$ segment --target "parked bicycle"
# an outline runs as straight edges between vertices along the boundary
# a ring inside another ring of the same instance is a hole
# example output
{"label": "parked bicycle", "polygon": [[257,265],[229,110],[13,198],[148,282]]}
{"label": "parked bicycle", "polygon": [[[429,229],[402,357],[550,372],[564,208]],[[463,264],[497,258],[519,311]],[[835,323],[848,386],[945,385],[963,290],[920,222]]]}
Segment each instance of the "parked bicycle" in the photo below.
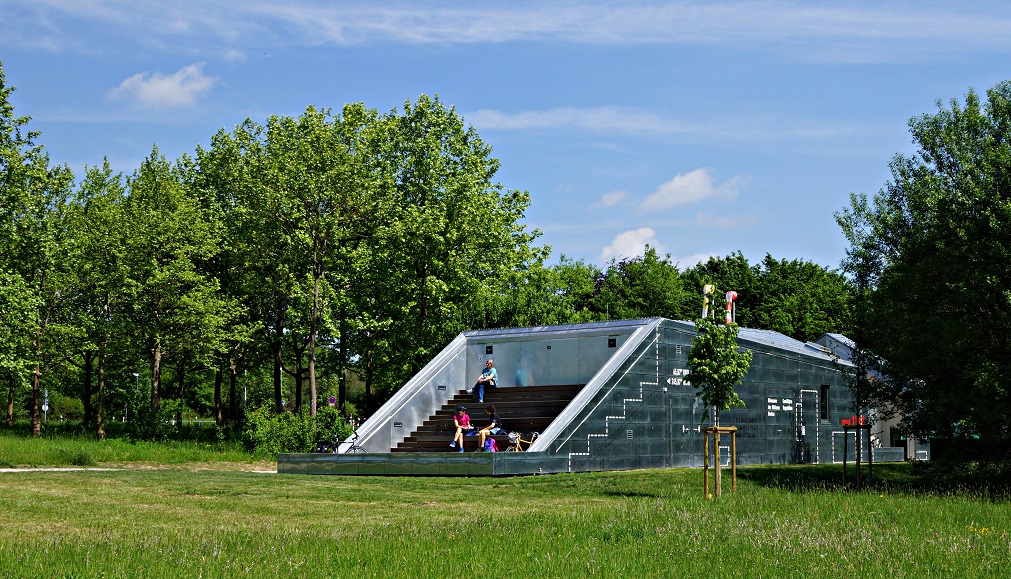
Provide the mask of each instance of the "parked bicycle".
{"label": "parked bicycle", "polygon": [[[356,429],[350,440],[351,446],[343,453],[345,454],[364,453],[368,452],[366,448],[358,444],[359,435]],[[334,451],[335,453],[339,450],[339,445]]]}
{"label": "parked bicycle", "polygon": [[525,450],[524,445],[526,445],[526,450],[536,440],[539,435],[539,432],[532,432],[529,440],[523,439],[521,433],[517,432],[510,432],[508,435],[508,440],[510,445],[505,451],[520,452]]}
{"label": "parked bicycle", "polygon": [[[330,441],[318,441],[316,447],[315,453],[322,453],[335,454],[339,452],[340,446],[344,442],[339,439],[338,435],[335,434]],[[366,448],[358,443],[359,436],[357,431],[354,431],[350,440],[351,446],[344,452],[345,454],[364,453],[368,452]]]}

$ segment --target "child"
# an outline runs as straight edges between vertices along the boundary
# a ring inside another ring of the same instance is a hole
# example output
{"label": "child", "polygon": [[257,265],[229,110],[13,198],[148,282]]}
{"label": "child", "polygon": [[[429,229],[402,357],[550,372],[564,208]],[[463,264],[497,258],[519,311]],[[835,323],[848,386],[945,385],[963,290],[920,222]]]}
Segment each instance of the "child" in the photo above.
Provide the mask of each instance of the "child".
{"label": "child", "polygon": [[456,432],[453,440],[450,444],[450,448],[459,448],[458,452],[464,452],[464,446],[463,441],[464,431],[469,431],[474,428],[470,424],[470,417],[466,412],[466,408],[462,405],[457,407],[457,411],[454,417],[454,423],[456,427]]}
{"label": "child", "polygon": [[505,433],[499,416],[494,405],[490,405],[484,410],[490,422],[488,426],[479,430],[479,442],[478,451],[485,451],[485,442],[489,436]]}

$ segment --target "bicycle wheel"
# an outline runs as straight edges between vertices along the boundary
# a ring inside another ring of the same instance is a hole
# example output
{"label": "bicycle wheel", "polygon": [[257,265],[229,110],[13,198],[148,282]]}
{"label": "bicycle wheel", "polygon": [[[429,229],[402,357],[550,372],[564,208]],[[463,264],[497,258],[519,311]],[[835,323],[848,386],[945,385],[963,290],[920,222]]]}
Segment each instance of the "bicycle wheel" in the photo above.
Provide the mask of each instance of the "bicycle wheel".
{"label": "bicycle wheel", "polygon": [[353,445],[348,451],[347,453],[351,454],[362,453],[368,453],[367,449],[361,446]]}

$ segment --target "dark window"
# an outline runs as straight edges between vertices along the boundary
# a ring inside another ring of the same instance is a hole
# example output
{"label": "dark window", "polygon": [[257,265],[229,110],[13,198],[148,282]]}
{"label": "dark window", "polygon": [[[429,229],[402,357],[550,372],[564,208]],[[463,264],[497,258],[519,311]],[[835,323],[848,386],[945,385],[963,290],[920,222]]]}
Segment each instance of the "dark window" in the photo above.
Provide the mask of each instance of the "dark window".
{"label": "dark window", "polygon": [[490,355],[493,354],[493,346],[491,345],[486,345],[486,355]]}
{"label": "dark window", "polygon": [[821,387],[820,410],[820,418],[823,420],[828,420],[829,389],[829,385],[823,384]]}
{"label": "dark window", "polygon": [[615,348],[616,346],[616,338],[608,338],[608,348]]}

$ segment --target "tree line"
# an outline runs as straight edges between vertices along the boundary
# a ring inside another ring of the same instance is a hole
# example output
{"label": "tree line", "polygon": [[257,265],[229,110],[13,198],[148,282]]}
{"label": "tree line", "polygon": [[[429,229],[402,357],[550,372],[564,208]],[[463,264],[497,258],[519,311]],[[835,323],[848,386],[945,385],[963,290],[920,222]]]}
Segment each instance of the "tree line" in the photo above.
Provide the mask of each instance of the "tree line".
{"label": "tree line", "polygon": [[321,401],[333,396],[336,408],[368,414],[462,330],[663,316],[682,320],[698,317],[703,283],[740,292],[739,324],[776,330],[805,341],[850,328],[852,286],[840,273],[806,261],[766,259],[751,265],[739,252],[684,269],[651,247],[640,257],[613,260],[604,267],[561,256],[551,264],[551,253],[522,222],[531,196],[494,181],[499,164],[487,143],[440,99],[423,96],[383,115],[356,102],[336,111],[309,106],[300,116],[271,116],[263,123],[248,119],[230,131],[222,129],[192,153],[170,161],[155,147],[132,174],[115,173],[107,161],[79,175],[50,159],[27,117],[17,117],[9,99],[11,91],[0,67],[0,374],[7,387],[7,424],[27,413],[33,434],[40,434],[45,391],[80,404],[81,419],[101,437],[113,415],[156,429],[164,419],[194,412],[223,424],[240,419],[245,403],[314,415]]}

